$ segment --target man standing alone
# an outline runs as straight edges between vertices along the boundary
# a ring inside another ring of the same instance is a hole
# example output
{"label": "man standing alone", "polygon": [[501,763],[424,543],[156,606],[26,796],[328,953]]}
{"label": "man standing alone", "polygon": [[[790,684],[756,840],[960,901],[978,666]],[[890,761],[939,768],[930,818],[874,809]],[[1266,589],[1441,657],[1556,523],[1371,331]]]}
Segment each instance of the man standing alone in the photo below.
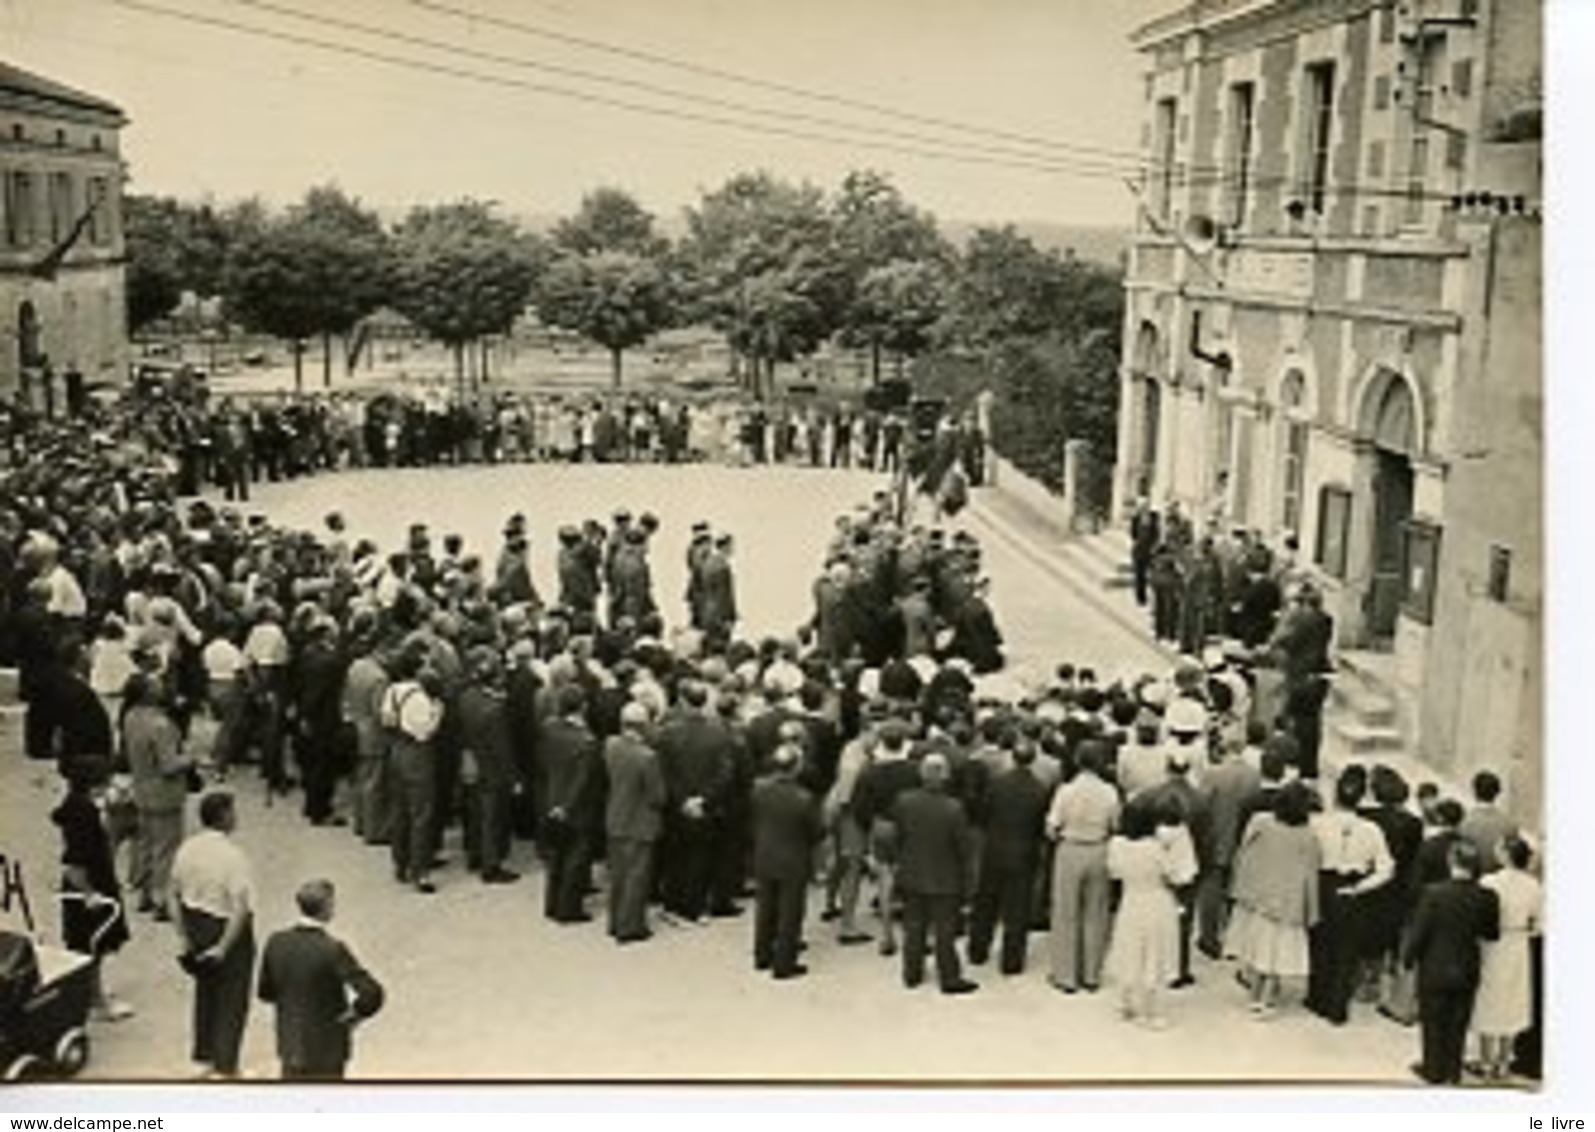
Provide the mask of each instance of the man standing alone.
{"label": "man standing alone", "polygon": [[329,880],[313,880],[301,886],[295,897],[302,917],[296,926],[276,932],[266,941],[258,986],[259,999],[276,1006],[276,1036],[282,1076],[285,1080],[342,1079],[351,1054],[351,1031],[357,1023],[377,1014],[386,999],[382,985],[360,964],[346,944],[327,931],[335,910],[335,889]]}

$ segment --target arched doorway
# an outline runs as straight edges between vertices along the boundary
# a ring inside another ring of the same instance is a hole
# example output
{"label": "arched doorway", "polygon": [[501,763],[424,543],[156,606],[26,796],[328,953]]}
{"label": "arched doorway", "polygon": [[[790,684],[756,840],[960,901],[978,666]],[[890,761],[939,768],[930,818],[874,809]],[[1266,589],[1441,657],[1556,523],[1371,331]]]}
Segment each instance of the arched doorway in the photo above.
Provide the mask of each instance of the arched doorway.
{"label": "arched doorway", "polygon": [[1136,338],[1134,378],[1138,384],[1136,411],[1138,434],[1135,486],[1137,494],[1150,495],[1155,488],[1161,425],[1161,387],[1157,377],[1160,349],[1157,329],[1149,322],[1142,322]]}
{"label": "arched doorway", "polygon": [[1418,447],[1416,407],[1410,385],[1401,375],[1386,372],[1380,386],[1370,389],[1372,412],[1368,418],[1374,453],[1371,548],[1372,552],[1372,577],[1367,597],[1368,633],[1374,643],[1387,643],[1393,639],[1406,585],[1406,532],[1414,510],[1415,475],[1412,461]]}

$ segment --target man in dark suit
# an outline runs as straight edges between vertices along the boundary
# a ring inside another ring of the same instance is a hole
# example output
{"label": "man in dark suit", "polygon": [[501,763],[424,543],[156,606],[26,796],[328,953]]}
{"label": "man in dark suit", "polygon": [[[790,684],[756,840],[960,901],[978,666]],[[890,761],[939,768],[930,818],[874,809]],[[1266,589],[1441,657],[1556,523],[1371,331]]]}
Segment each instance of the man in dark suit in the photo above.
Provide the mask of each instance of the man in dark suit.
{"label": "man in dark suit", "polygon": [[384,988],[357,960],[348,947],[327,931],[335,909],[335,889],[329,880],[313,880],[301,886],[296,896],[302,919],[296,926],[273,933],[264,949],[257,992],[261,1001],[275,1005],[277,1047],[283,1079],[342,1079],[352,1051],[351,1032],[356,1024],[375,1015],[385,1003]]}
{"label": "man in dark suit", "polygon": [[1468,841],[1457,841],[1448,853],[1449,878],[1425,888],[1420,897],[1403,953],[1404,965],[1417,968],[1419,1013],[1422,1030],[1422,1061],[1413,1066],[1414,1072],[1429,1084],[1460,1084],[1467,1030],[1480,977],[1481,942],[1500,938],[1500,912],[1497,894],[1477,883],[1480,867],[1479,851]]}
{"label": "man in dark suit", "polygon": [[649,722],[647,707],[631,702],[620,709],[621,734],[606,739],[603,755],[609,787],[606,810],[607,857],[610,876],[609,933],[619,945],[649,939],[647,907],[653,881],[654,849],[662,828],[661,814],[665,803],[665,786],[657,755],[645,738]]}
{"label": "man in dark suit", "polygon": [[547,722],[540,737],[539,750],[544,772],[544,826],[547,845],[544,916],[555,922],[565,924],[588,922],[592,918],[583,907],[594,835],[601,817],[599,810],[602,771],[598,743],[585,721],[586,697],[577,685],[567,685],[558,691],[557,716]]}
{"label": "man in dark suit", "polygon": [[911,990],[923,982],[928,932],[933,932],[938,976],[943,994],[963,994],[977,990],[979,985],[963,978],[956,946],[956,926],[964,895],[970,887],[972,867],[972,840],[968,820],[960,803],[947,792],[951,769],[944,754],[927,754],[920,763],[921,786],[904,791],[890,811],[897,831],[898,853],[897,884],[902,895],[904,932],[903,981]]}
{"label": "man in dark suit", "polygon": [[735,740],[728,728],[709,714],[708,689],[698,682],[683,684],[681,697],[685,710],[681,717],[660,731],[658,747],[667,795],[663,857],[664,905],[669,914],[694,922],[706,917],[722,821],[735,759]]}
{"label": "man in dark suit", "polygon": [[1130,522],[1130,531],[1132,547],[1132,564],[1135,598],[1138,605],[1144,607],[1148,600],[1148,585],[1149,569],[1155,552],[1162,538],[1160,517],[1144,498],[1137,500],[1135,511]]}
{"label": "man in dark suit", "polygon": [[1034,774],[1035,745],[1027,739],[1014,742],[1011,738],[1005,745],[1011,751],[1013,765],[996,777],[987,791],[985,810],[985,838],[968,942],[968,961],[979,966],[986,961],[999,919],[1003,930],[1000,969],[1005,974],[1020,974],[1025,962],[1031,897],[1042,849],[1045,820],[1051,792]]}
{"label": "man in dark suit", "polygon": [[754,965],[757,970],[770,970],[775,979],[792,979],[806,974],[807,968],[797,962],[814,849],[824,830],[816,798],[796,780],[804,759],[799,743],[783,742],[772,755],[772,774],[756,783],[752,798],[754,847],[753,868],[756,890],[756,908],[754,938]]}

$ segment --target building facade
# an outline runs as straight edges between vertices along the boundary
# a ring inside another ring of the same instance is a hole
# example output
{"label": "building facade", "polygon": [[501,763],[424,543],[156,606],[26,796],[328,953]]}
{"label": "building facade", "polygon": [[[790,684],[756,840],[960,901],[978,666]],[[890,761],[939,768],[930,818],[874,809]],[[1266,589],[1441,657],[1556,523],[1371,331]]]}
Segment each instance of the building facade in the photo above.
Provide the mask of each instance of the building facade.
{"label": "building facade", "polygon": [[1542,16],[1540,0],[1196,0],[1139,29],[1134,41],[1146,60],[1142,206],[1128,272],[1116,500],[1176,501],[1220,523],[1298,539],[1300,558],[1321,578],[1342,646],[1390,681],[1408,749],[1455,777],[1485,766],[1508,772],[1516,809],[1539,813],[1542,663],[1542,385],[1540,339]]}
{"label": "building facade", "polygon": [[119,150],[125,115],[113,104],[0,62],[0,398],[22,397],[38,407],[64,411],[67,375],[78,374],[88,383],[123,381],[128,371],[122,209],[123,165]]}

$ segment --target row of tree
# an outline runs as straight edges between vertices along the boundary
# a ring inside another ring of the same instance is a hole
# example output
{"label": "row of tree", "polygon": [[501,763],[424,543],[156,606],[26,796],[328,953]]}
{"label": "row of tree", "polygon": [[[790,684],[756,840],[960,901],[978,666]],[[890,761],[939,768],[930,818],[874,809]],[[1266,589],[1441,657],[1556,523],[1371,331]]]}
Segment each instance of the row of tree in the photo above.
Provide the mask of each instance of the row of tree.
{"label": "row of tree", "polygon": [[598,189],[547,233],[532,233],[478,200],[419,207],[393,225],[334,186],[311,189],[300,203],[275,214],[254,200],[224,207],[136,195],[127,200],[129,322],[135,330],[174,311],[184,291],[221,298],[226,321],[297,344],[320,341],[325,377],[330,381],[334,345],[381,305],[395,308],[426,334],[452,348],[462,373],[465,353],[480,338],[503,334],[531,307],[544,324],[579,333],[610,351],[617,384],[624,353],[669,326],[712,326],[725,335],[752,390],[768,389],[775,364],[808,356],[828,341],[868,352],[877,378],[884,356],[903,362],[934,350],[981,352],[1038,334],[1074,337],[1091,326],[1118,334],[1119,282],[1115,272],[1036,247],[1011,229],[978,229],[962,250],[953,246],[935,222],[878,173],[851,173],[833,194],[761,173],[737,175],[688,209],[680,239],[665,238],[655,217],[620,189]]}

